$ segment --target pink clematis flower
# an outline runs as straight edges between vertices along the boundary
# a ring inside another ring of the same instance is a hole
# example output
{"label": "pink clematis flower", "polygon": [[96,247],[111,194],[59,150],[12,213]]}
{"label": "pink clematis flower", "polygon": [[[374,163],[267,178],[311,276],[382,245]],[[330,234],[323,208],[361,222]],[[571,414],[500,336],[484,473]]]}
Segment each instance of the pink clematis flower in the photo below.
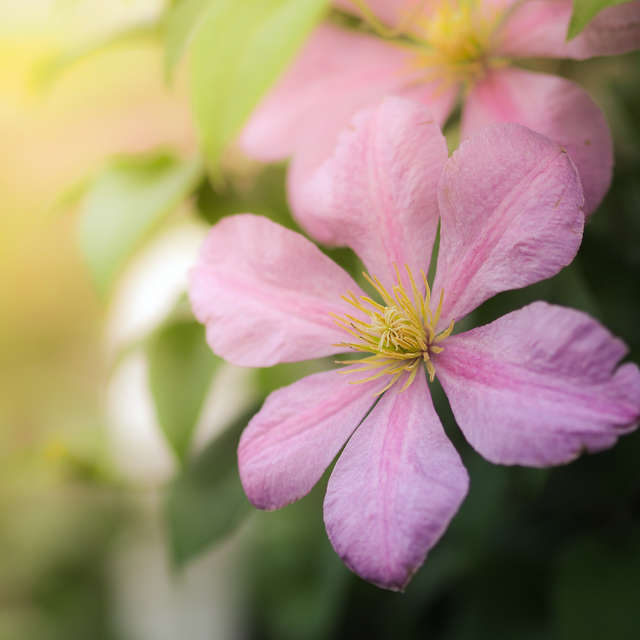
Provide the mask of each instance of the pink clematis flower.
{"label": "pink clematis flower", "polygon": [[[344,446],[329,480],[324,505],[325,524],[331,542],[348,567],[367,580],[387,589],[402,589],[444,531],[466,495],[469,479],[458,455],[445,434],[431,401],[428,382],[438,375],[462,432],[478,452],[494,463],[545,466],[570,461],[584,451],[596,451],[613,445],[619,436],[633,429],[640,415],[640,371],[633,363],[617,366],[627,347],[587,314],[539,301],[473,330],[454,334],[454,324],[492,295],[552,276],[573,259],[580,243],[584,223],[582,190],[574,165],[561,146],[517,124],[496,124],[464,142],[449,160],[444,136],[422,104],[399,98],[390,98],[359,113],[341,137],[336,151],[314,175],[315,225],[338,244],[352,246],[367,267],[373,295],[365,293],[358,284],[305,237],[263,218],[248,214],[226,217],[211,230],[191,275],[190,296],[195,316],[206,325],[208,342],[216,353],[236,364],[257,367],[351,352],[359,356],[341,368],[311,375],[270,395],[242,434],[238,454],[241,480],[249,500],[260,509],[278,509],[306,495]],[[441,229],[436,277],[430,288],[425,277],[439,220]]]}
{"label": "pink clematis flower", "polygon": [[340,0],[334,4],[355,12],[363,6],[378,32],[396,31],[404,40],[393,41],[326,23],[317,28],[293,65],[255,111],[239,141],[247,153],[266,162],[293,156],[288,184],[291,207],[297,215],[309,202],[303,187],[307,177],[332,151],[339,133],[356,110],[389,94],[403,94],[426,103],[440,124],[447,118],[459,94],[463,92],[462,138],[493,122],[517,122],[560,143],[569,151],[582,179],[587,215],[597,207],[610,184],[613,159],[611,138],[604,116],[583,89],[567,79],[508,66],[512,59],[536,57],[562,57],[579,59],[626,52],[640,47],[640,1],[604,9],[579,36],[566,43],[566,33],[573,3],[569,0],[353,0]]}

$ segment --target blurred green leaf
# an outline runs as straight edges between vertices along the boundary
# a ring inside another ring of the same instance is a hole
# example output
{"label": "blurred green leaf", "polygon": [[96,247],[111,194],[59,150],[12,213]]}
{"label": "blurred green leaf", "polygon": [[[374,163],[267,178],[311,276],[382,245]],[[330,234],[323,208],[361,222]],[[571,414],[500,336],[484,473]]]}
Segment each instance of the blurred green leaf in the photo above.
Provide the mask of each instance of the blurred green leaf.
{"label": "blurred green leaf", "polygon": [[[255,513],[252,543],[248,550],[251,569],[251,581],[248,592],[250,604],[256,612],[258,626],[252,637],[260,632],[263,637],[281,640],[319,640],[343,636],[336,634],[349,584],[356,579],[344,565],[329,543],[323,523],[322,504],[329,474],[325,473],[323,478],[305,498],[278,511]],[[345,637],[361,636],[347,633]]]}
{"label": "blurred green leaf", "polygon": [[183,461],[188,453],[193,433],[218,362],[206,343],[204,327],[192,320],[172,323],[163,326],[151,336],[147,344],[147,350],[149,365],[149,381],[159,423],[168,442],[179,460]]}
{"label": "blurred green leaf", "polygon": [[172,559],[179,568],[198,554],[233,531],[251,511],[251,507],[244,494],[238,474],[236,450],[240,434],[255,411],[255,408],[240,419],[186,464],[168,487],[165,508]]}
{"label": "blurred green leaf", "polygon": [[119,46],[126,46],[149,39],[154,40],[158,39],[161,33],[159,20],[146,22],[130,25],[86,44],[48,57],[35,66],[33,80],[37,88],[45,89],[49,87],[70,67],[76,63],[90,56],[104,52]]}
{"label": "blurred green leaf", "polygon": [[257,385],[261,393],[265,397],[277,389],[287,386],[307,376],[317,372],[329,370],[335,368],[335,364],[327,358],[320,360],[314,360],[290,363],[283,363],[269,367],[256,369],[256,379]]}
{"label": "blurred green leaf", "polygon": [[79,243],[95,283],[101,293],[106,293],[120,269],[145,237],[164,217],[194,190],[202,175],[202,166],[199,158],[181,160],[167,153],[156,152],[137,156],[118,157],[110,162],[97,176],[89,188],[80,212],[79,227]]}
{"label": "blurred green leaf", "polygon": [[214,187],[208,182],[204,182],[197,191],[196,203],[198,211],[203,218],[210,224],[214,224],[227,215],[250,212],[257,215],[263,215],[287,227],[299,230],[288,209],[285,190],[286,169],[284,165],[275,164],[264,166],[258,174],[249,178],[243,175],[242,180],[234,181],[232,177],[223,184]]}
{"label": "blurred green leaf", "polygon": [[165,25],[165,76],[170,79],[174,69],[181,57],[200,20],[204,15],[207,8],[212,4],[213,0],[183,0],[172,5],[167,14]]}
{"label": "blurred green leaf", "polygon": [[631,0],[573,0],[573,10],[567,33],[567,40],[570,40],[578,35],[599,12],[607,7],[626,3]]}
{"label": "blurred green leaf", "polygon": [[95,178],[94,172],[90,172],[76,180],[57,193],[46,209],[48,215],[54,217],[65,213],[74,207],[83,199]]}
{"label": "blurred green leaf", "polygon": [[321,17],[328,4],[326,0],[218,0],[212,3],[195,32],[191,53],[191,96],[195,118],[210,170],[216,177],[219,159],[225,146],[237,133],[261,97],[272,84],[299,47],[312,27]]}
{"label": "blurred green leaf", "polygon": [[554,613],[555,639],[579,638],[583,640],[598,640],[604,638],[614,638],[618,640],[636,640],[640,626],[639,600],[640,596],[640,547],[638,535],[640,530],[630,530],[628,540],[617,540],[615,545],[605,544],[594,536],[572,543],[560,560],[555,583]]}

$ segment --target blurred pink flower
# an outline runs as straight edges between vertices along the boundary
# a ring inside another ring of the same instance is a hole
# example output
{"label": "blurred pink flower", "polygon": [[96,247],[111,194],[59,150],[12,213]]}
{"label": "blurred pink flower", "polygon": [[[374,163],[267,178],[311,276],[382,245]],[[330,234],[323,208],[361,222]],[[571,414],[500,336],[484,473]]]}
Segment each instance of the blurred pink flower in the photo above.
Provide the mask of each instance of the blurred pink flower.
{"label": "blurred pink flower", "polygon": [[[582,188],[572,161],[558,144],[517,124],[495,124],[467,140],[448,160],[445,138],[422,104],[392,97],[359,113],[341,136],[335,153],[311,179],[315,215],[306,219],[307,226],[356,251],[368,270],[379,300],[370,299],[350,276],[301,235],[261,217],[245,214],[225,218],[211,230],[191,275],[190,296],[196,317],[206,325],[208,342],[216,353],[238,365],[261,367],[353,351],[362,357],[340,369],[314,374],[271,394],[242,434],[238,453],[241,480],[249,500],[260,509],[277,509],[307,494],[344,446],[329,480],[324,506],[326,529],[334,548],[352,570],[381,587],[402,590],[446,528],[467,493],[468,477],[434,410],[426,380],[437,375],[448,396],[456,420],[473,448],[494,463],[543,466],[567,462],[582,453],[610,447],[640,417],[640,372],[634,364],[616,365],[626,352],[626,346],[586,314],[539,301],[478,328],[451,336],[453,324],[494,294],[551,277],[572,260],[580,243],[584,223]],[[442,230],[432,296],[425,277],[439,220]]]}
{"label": "blurred pink flower", "polygon": [[[426,103],[441,125],[447,117],[461,91],[465,92],[461,131],[463,139],[486,124],[505,121],[518,122],[560,143],[567,149],[579,171],[585,192],[585,213],[594,211],[610,185],[613,158],[610,134],[604,116],[585,91],[567,79],[506,66],[509,60],[540,56],[582,59],[594,56],[615,54],[640,48],[640,1],[604,9],[579,36],[566,43],[566,33],[572,5],[571,0],[430,0],[366,0],[380,33],[392,29],[404,37],[402,43],[386,41],[379,37],[327,23],[317,28],[294,64],[256,110],[239,140],[245,151],[261,160],[272,161],[294,155],[289,176],[290,201],[295,214],[306,199],[299,189],[308,175],[332,151],[338,134],[355,111],[389,93],[407,95]],[[340,0],[334,4],[357,13],[358,0]]]}

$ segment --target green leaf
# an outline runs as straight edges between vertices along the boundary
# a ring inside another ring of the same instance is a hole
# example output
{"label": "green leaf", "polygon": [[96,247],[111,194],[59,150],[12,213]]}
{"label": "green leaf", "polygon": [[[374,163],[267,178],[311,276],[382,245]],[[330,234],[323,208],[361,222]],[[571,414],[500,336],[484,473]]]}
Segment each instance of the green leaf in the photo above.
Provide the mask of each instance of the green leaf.
{"label": "green leaf", "polygon": [[94,173],[88,173],[67,186],[55,196],[46,209],[47,215],[52,217],[64,214],[77,205],[85,196],[95,177]]}
{"label": "green leaf", "polygon": [[121,157],[113,160],[98,174],[87,192],[80,214],[78,231],[80,248],[87,262],[95,284],[101,293],[106,293],[121,268],[146,236],[154,229],[163,218],[194,190],[202,175],[202,166],[199,158],[180,160],[166,153],[155,153],[138,156]]}
{"label": "green leaf", "polygon": [[567,33],[567,40],[570,40],[580,34],[588,24],[599,12],[607,7],[626,3],[631,0],[573,0],[573,10]]}
{"label": "green leaf", "polygon": [[216,0],[210,7],[195,33],[191,51],[191,96],[195,119],[210,170],[216,177],[219,159],[225,146],[237,133],[261,97],[272,84],[299,47],[313,26],[321,17],[328,4],[327,0]]}
{"label": "green leaf", "polygon": [[215,224],[225,216],[250,211],[257,215],[265,216],[282,225],[297,231],[301,230],[291,215],[287,202],[285,185],[286,181],[286,168],[284,164],[272,164],[263,166],[256,176],[243,175],[235,184],[233,177],[225,176],[225,183],[213,186],[208,180],[202,183],[196,195],[196,210],[208,224]]}
{"label": "green leaf", "polygon": [[[329,473],[325,473],[308,496],[284,509],[273,512],[258,511],[253,519],[247,562],[251,569],[251,578],[247,593],[250,608],[260,608],[260,627],[265,633],[265,637],[281,640],[318,640],[337,637],[342,613],[348,599],[348,587],[354,578],[336,554],[327,538],[323,524],[322,505]],[[391,634],[387,637],[406,637]]]}
{"label": "green leaf", "polygon": [[585,640],[598,640],[602,638],[614,638],[618,640],[635,640],[638,636],[638,598],[640,594],[640,548],[637,525],[634,529],[630,522],[618,532],[614,540],[607,541],[600,537],[587,537],[573,541],[559,558],[556,575],[553,580],[553,615],[555,638],[579,638]]}
{"label": "green leaf", "polygon": [[33,78],[36,88],[47,89],[66,71],[76,63],[93,55],[99,54],[120,46],[127,46],[146,40],[157,41],[161,33],[160,24],[158,20],[129,25],[123,28],[96,40],[92,40],[88,43],[47,57],[34,68]]}
{"label": "green leaf", "polygon": [[179,460],[183,461],[188,453],[195,427],[212,380],[215,369],[218,362],[206,343],[204,327],[193,320],[185,320],[164,325],[152,335],[147,344],[147,351],[149,362],[149,382],[159,424],[168,442]]}
{"label": "green leaf", "polygon": [[233,531],[251,511],[251,507],[244,494],[238,474],[236,450],[240,434],[255,411],[253,409],[235,423],[188,463],[169,485],[166,498],[165,509],[172,559],[178,568]]}
{"label": "green leaf", "polygon": [[167,79],[171,78],[174,68],[180,59],[200,20],[204,15],[207,8],[211,5],[213,0],[182,0],[171,7],[167,13],[165,27],[165,72]]}

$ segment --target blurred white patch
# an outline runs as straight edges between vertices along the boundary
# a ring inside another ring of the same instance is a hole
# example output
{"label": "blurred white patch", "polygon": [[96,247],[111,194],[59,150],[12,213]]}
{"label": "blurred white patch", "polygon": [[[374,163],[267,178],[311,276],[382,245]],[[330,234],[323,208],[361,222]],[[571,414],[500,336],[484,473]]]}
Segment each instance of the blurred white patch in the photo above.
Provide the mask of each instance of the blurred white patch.
{"label": "blurred white patch", "polygon": [[126,358],[116,370],[110,382],[107,397],[107,418],[114,460],[119,470],[129,479],[137,483],[150,484],[160,483],[170,477],[174,468],[174,459],[163,438],[158,425],[148,384],[146,359],[141,351]]}
{"label": "blurred white patch", "polygon": [[122,277],[112,302],[107,327],[107,347],[111,353],[124,345],[141,338],[161,322],[187,288],[188,272],[197,259],[198,253],[207,231],[207,226],[194,223],[185,223],[162,234],[148,247],[140,253]]}
{"label": "blurred white patch", "polygon": [[257,399],[257,395],[252,376],[253,370],[223,363],[216,373],[209,393],[206,399],[195,431],[193,445],[195,450],[199,450],[205,445],[226,426],[246,412]]}
{"label": "blurred white patch", "polygon": [[139,530],[130,532],[119,541],[113,558],[112,585],[115,624],[118,636],[132,640],[232,640],[245,637],[242,621],[246,614],[240,596],[242,585],[236,581],[239,545],[238,533],[226,540],[218,547],[198,558],[179,573],[171,571],[162,533],[158,530],[157,525],[162,520],[156,503],[143,526]]}

